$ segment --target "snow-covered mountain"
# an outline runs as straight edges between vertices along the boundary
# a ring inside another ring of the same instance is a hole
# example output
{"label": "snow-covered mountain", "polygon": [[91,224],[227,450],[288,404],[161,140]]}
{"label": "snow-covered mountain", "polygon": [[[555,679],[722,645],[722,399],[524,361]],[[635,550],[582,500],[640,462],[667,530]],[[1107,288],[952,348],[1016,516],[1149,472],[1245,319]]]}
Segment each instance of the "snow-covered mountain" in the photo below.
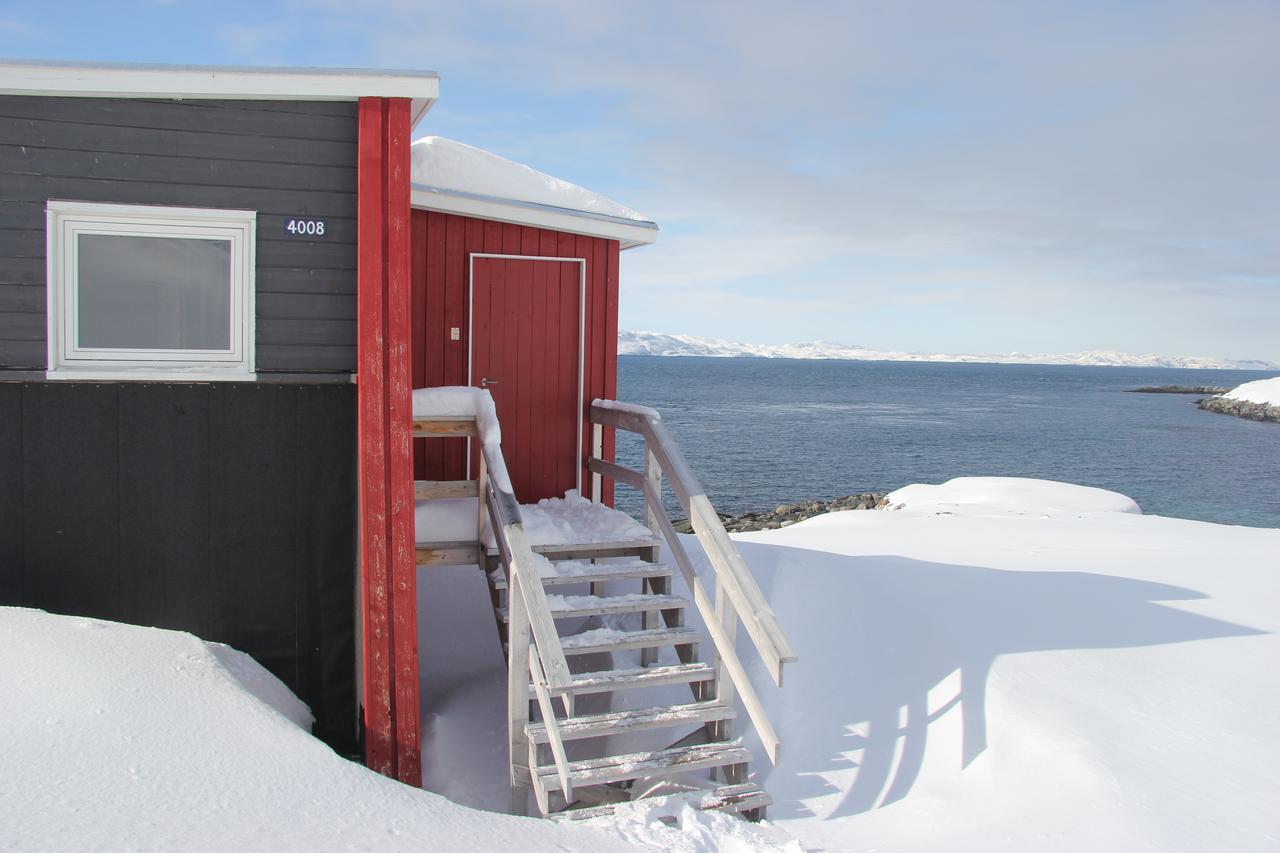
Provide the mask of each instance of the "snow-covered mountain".
{"label": "snow-covered mountain", "polygon": [[1096,350],[1058,354],[1030,354],[1017,352],[996,354],[931,354],[873,350],[858,346],[818,341],[776,345],[744,343],[679,334],[638,331],[620,331],[619,336],[619,355],[733,357],[950,362],[1147,367],[1164,367],[1190,369],[1277,369],[1277,364],[1261,360],[1236,360],[1206,357],[1169,356],[1154,354],[1137,354],[1108,350]]}

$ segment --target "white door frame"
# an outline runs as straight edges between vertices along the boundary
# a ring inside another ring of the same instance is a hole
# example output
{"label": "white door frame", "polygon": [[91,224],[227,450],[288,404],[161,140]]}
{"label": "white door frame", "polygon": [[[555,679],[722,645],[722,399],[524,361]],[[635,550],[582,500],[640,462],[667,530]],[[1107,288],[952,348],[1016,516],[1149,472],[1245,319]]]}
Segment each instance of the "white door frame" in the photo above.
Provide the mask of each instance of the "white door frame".
{"label": "white door frame", "polygon": [[[582,496],[584,383],[585,363],[586,258],[475,252],[468,254],[468,345],[467,384],[474,387],[474,267],[476,259],[520,260],[572,263],[579,264],[578,383],[578,398],[576,424],[576,442],[575,489]],[[471,462],[470,441],[468,437],[467,462],[467,479],[471,479]]]}

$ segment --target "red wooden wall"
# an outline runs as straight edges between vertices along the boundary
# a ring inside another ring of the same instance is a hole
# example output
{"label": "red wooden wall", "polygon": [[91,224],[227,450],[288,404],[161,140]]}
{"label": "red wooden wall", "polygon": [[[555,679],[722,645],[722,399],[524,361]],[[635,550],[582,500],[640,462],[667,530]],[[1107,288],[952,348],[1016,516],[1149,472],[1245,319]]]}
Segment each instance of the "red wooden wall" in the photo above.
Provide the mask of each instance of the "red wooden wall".
{"label": "red wooden wall", "polygon": [[[411,220],[412,376],[414,388],[467,384],[468,351],[468,255],[481,252],[499,254],[586,258],[583,443],[584,456],[591,451],[591,432],[585,409],[595,397],[616,399],[619,262],[619,242],[432,211],[413,210]],[[421,479],[463,479],[466,472],[465,439],[434,439],[415,442],[415,476]],[[539,451],[536,437],[527,447],[502,447],[509,469],[555,466],[557,460]],[[541,380],[539,362],[532,358],[520,368],[532,387]],[[613,459],[613,436],[605,434],[604,458]],[[584,470],[582,479],[584,496],[590,497],[590,474]],[[454,327],[461,329],[461,340],[451,342],[448,331]],[[612,485],[606,483],[605,501],[612,503]]]}

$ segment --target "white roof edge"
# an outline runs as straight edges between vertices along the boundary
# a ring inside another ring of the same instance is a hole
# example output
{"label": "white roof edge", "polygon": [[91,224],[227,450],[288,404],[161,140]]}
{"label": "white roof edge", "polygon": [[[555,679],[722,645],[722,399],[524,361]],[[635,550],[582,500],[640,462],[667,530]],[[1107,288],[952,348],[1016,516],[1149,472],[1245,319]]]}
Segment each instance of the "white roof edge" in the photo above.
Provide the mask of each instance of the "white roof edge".
{"label": "white roof edge", "polygon": [[0,94],[99,97],[283,100],[355,100],[361,97],[401,97],[411,99],[411,124],[416,124],[439,97],[439,75],[433,71],[418,71],[344,68],[224,66],[0,60]]}
{"label": "white roof edge", "polygon": [[417,208],[596,237],[619,240],[622,250],[656,242],[659,231],[656,223],[536,203],[443,189],[414,183],[411,188],[411,206]]}

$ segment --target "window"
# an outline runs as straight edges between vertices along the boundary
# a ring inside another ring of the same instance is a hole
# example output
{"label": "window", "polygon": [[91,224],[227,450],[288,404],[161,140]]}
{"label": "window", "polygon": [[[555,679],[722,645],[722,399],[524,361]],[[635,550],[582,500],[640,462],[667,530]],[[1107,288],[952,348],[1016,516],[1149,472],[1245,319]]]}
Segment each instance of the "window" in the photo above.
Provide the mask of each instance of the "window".
{"label": "window", "polygon": [[253,379],[254,247],[256,212],[51,201],[47,205],[48,229],[48,376],[52,379]]}

